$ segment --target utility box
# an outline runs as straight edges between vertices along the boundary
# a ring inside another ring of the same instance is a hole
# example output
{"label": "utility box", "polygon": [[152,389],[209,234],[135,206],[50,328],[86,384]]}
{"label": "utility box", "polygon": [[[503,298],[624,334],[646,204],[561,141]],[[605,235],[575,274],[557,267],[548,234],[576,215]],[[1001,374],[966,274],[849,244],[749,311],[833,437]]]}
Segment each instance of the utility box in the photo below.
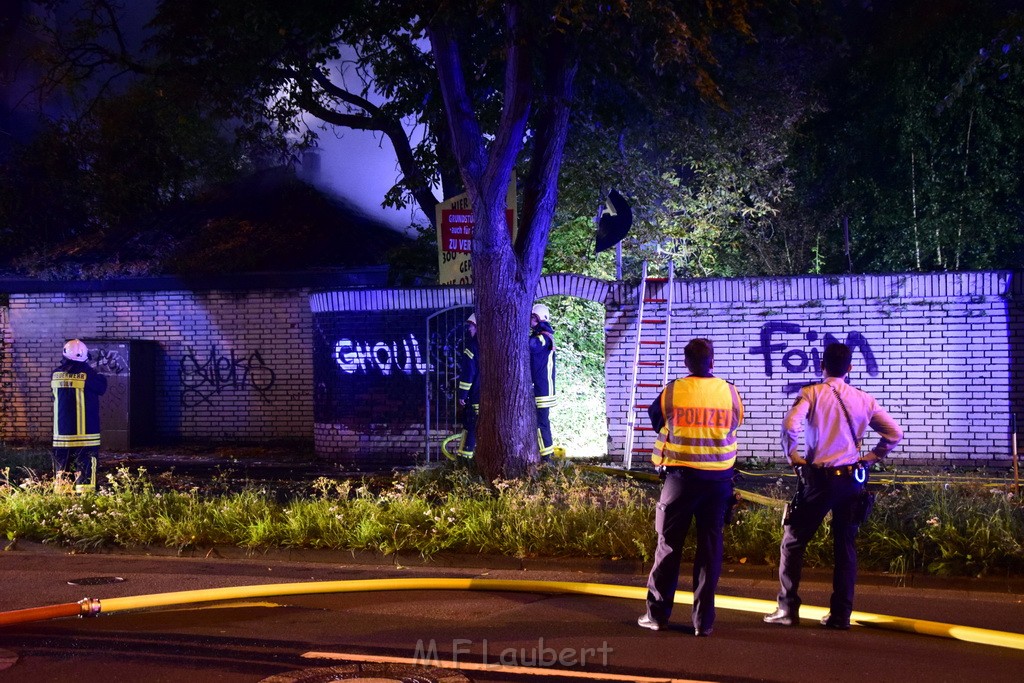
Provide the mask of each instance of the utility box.
{"label": "utility box", "polygon": [[88,363],[107,378],[108,385],[106,393],[100,397],[101,450],[124,451],[153,443],[155,428],[155,375],[156,343],[151,341],[129,340],[82,339],[89,350]]}

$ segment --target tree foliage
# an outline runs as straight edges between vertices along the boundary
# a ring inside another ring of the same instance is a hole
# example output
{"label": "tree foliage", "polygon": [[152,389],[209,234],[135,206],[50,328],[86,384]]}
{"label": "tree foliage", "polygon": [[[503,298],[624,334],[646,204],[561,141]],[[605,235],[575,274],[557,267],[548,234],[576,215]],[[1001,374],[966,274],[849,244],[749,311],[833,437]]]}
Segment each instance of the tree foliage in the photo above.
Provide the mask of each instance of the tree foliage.
{"label": "tree foliage", "polygon": [[30,248],[38,250],[93,231],[106,231],[126,221],[194,196],[202,187],[234,176],[247,165],[223,132],[220,122],[212,119],[186,99],[170,97],[148,79],[96,102],[86,113],[43,122],[37,135],[15,147],[0,166],[0,243],[9,256]]}
{"label": "tree foliage", "polygon": [[[816,225],[824,271],[884,272],[920,270],[961,270],[1017,267],[1021,261],[1022,186],[1020,149],[1023,109],[1024,82],[1004,60],[979,60],[1015,21],[1005,3],[946,0],[935,2],[877,2],[874,14],[846,18],[847,58],[836,64],[846,70],[827,87],[828,112],[817,118],[792,160],[800,176],[798,197],[805,222]],[[1005,44],[1019,51],[1015,32],[995,43],[1000,55]],[[842,223],[848,224],[850,250],[846,255]]]}
{"label": "tree foliage", "polygon": [[593,107],[575,111],[574,130],[562,177],[563,197],[553,238],[562,248],[562,255],[548,257],[576,271],[608,276],[614,272],[611,254],[592,257],[592,243],[571,235],[579,230],[593,230],[583,216],[593,216],[601,190],[614,187],[631,199],[635,225],[624,249],[626,277],[637,277],[640,260],[667,261],[663,249],[671,252],[678,275],[696,277],[799,272],[807,261],[809,239],[804,225],[787,220],[797,187],[790,155],[807,125],[822,109],[822,98],[816,86],[827,61],[818,57],[835,49],[835,39],[827,33],[817,34],[818,19],[812,14],[787,10],[753,17],[756,42],[733,35],[718,36],[715,43],[720,96],[710,99],[657,87],[656,83],[639,96],[607,83],[591,83]]}
{"label": "tree foliage", "polygon": [[[710,97],[717,95],[705,66],[712,60],[711,37],[720,28],[749,32],[746,2],[701,3],[651,2],[625,4],[577,2],[527,3],[444,3],[420,9],[429,19],[424,22],[441,88],[455,158],[474,210],[474,285],[481,341],[480,363],[482,392],[477,459],[487,476],[522,474],[537,458],[534,415],[525,333],[558,199],[558,180],[573,110],[584,105],[574,87],[580,70],[639,91],[655,77],[665,83],[691,84]],[[512,240],[504,226],[504,191],[519,161],[527,166],[522,176],[523,195],[517,236]],[[505,67],[502,90],[482,93],[471,86],[494,58]],[[496,128],[487,130],[481,113],[500,101]],[[488,54],[474,45],[490,47],[489,62],[468,62],[469,54]]]}

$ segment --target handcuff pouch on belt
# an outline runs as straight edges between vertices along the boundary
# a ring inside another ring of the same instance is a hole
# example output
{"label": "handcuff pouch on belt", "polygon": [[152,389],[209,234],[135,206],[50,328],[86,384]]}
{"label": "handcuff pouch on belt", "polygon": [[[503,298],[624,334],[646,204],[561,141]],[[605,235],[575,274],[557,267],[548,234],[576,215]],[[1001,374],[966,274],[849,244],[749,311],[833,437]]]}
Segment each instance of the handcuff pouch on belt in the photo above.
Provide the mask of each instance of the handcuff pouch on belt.
{"label": "handcuff pouch on belt", "polygon": [[[863,485],[854,504],[851,517],[851,522],[858,526],[864,523],[872,511],[875,500],[875,494],[867,489],[866,485],[868,466],[863,463],[853,466],[852,475],[857,482]],[[790,525],[794,515],[801,506],[804,496],[804,473],[801,468],[797,468],[797,490],[792,499],[784,505],[782,519],[782,527]]]}

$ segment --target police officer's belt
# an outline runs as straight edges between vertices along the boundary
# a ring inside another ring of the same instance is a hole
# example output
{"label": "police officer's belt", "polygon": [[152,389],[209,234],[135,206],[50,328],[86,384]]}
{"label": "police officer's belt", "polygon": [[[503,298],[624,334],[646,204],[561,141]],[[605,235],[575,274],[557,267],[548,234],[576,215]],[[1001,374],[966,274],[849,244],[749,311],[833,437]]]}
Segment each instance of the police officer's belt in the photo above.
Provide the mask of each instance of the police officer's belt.
{"label": "police officer's belt", "polygon": [[861,469],[861,464],[853,464],[855,465],[838,466],[840,467],[811,466],[809,469],[811,472],[828,476],[851,476]]}

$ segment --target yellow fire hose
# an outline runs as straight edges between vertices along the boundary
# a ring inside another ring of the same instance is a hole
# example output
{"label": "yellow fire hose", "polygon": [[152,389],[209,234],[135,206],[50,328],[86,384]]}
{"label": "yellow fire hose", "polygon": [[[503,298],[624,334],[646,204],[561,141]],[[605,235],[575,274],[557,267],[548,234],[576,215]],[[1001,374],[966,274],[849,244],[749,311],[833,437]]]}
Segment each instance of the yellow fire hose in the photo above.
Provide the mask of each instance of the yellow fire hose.
{"label": "yellow fire hose", "polygon": [[[68,616],[85,616],[216,601],[295,595],[410,590],[468,590],[586,595],[629,599],[641,601],[646,600],[647,588],[598,583],[464,578],[413,578],[409,579],[382,579],[270,584],[162,593],[100,600],[85,598],[81,602],[4,612],[0,612],[0,626],[17,624]],[[984,645],[1024,650],[1024,634],[854,611],[850,622],[864,626],[949,638]],[[746,612],[767,613],[776,608],[774,601],[718,595],[716,599],[716,607]],[[827,612],[826,608],[805,605],[801,609],[802,618],[818,620]],[[679,591],[675,598],[675,604],[692,604],[692,593]]]}

